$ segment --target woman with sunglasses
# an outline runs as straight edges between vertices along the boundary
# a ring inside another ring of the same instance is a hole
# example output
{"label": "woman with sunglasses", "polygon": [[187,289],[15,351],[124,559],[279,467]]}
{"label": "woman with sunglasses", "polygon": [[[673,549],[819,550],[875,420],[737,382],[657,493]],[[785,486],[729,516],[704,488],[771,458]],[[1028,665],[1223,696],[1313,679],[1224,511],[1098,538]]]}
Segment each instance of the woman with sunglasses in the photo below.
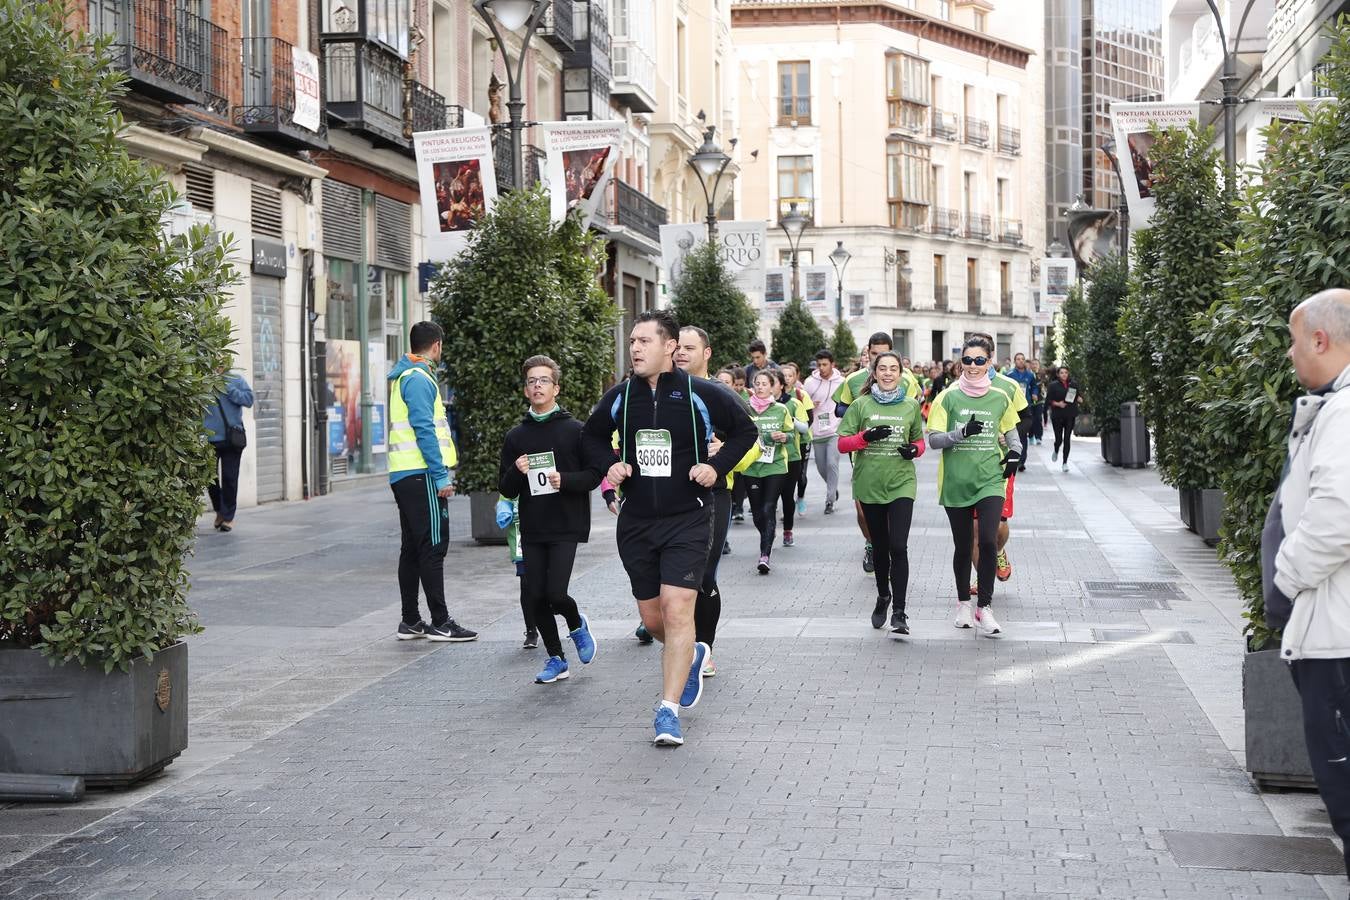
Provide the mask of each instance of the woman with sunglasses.
{"label": "woman with sunglasses", "polygon": [[[953,568],[956,582],[958,610],[955,623],[958,628],[978,627],[981,633],[991,637],[1002,632],[990,609],[996,572],[997,533],[1005,495],[1005,482],[1021,461],[1018,416],[1008,395],[992,387],[993,345],[982,337],[972,337],[964,343],[959,379],[933,401],[927,425],[927,445],[942,451],[938,475],[940,504],[946,508],[954,542]],[[972,543],[978,525],[979,560],[977,571],[978,605],[973,614],[969,604]],[[1000,445],[1000,435],[1007,452]]]}
{"label": "woman with sunglasses", "polygon": [[857,400],[850,404],[837,432],[839,452],[853,455],[853,498],[860,503],[872,540],[878,597],[870,620],[874,629],[883,627],[888,606],[892,607],[891,624],[892,634],[907,635],[906,597],[909,572],[907,546],[917,486],[914,460],[924,452],[922,416],[918,402],[906,396],[900,357],[889,350],[873,357],[870,373]]}
{"label": "woman with sunglasses", "polygon": [[776,369],[761,369],[754,374],[750,399],[751,415],[759,431],[760,456],[745,471],[744,479],[753,520],[760,536],[760,552],[757,568],[760,575],[767,575],[770,571],[770,557],[776,534],[778,503],[789,468],[787,446],[794,429],[793,414],[778,400],[782,390],[781,376]]}

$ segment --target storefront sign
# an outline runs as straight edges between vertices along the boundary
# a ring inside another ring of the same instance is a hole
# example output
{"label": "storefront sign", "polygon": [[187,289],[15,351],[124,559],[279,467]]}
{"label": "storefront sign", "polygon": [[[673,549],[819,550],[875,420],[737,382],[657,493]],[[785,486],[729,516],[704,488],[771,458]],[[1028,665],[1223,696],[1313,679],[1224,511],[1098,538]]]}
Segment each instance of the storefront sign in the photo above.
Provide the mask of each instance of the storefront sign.
{"label": "storefront sign", "polygon": [[294,124],[313,132],[318,132],[320,127],[321,105],[321,97],[319,75],[319,63],[316,55],[300,48],[294,46],[292,53],[295,107],[292,117]]}
{"label": "storefront sign", "polygon": [[605,195],[605,191],[618,159],[626,124],[620,121],[545,122],[539,126],[546,158],[545,186],[551,197],[551,214],[554,221],[561,221],[574,211],[579,215],[582,228],[587,227]]}
{"label": "storefront sign", "polygon": [[480,218],[491,209],[497,197],[497,188],[493,150],[489,128],[468,128],[416,133],[413,137],[417,166],[424,235],[427,259],[434,262],[448,261],[467,246],[469,232]]}
{"label": "storefront sign", "polygon": [[254,237],[252,242],[253,252],[251,271],[256,274],[285,278],[287,273],[287,253],[285,245],[278,241]]}
{"label": "storefront sign", "polygon": [[1164,129],[1185,128],[1198,117],[1199,103],[1161,103],[1115,102],[1111,106],[1116,148],[1128,207],[1131,231],[1146,227],[1157,204],[1152,192],[1155,180],[1153,150],[1155,139],[1152,132],[1155,126]]}

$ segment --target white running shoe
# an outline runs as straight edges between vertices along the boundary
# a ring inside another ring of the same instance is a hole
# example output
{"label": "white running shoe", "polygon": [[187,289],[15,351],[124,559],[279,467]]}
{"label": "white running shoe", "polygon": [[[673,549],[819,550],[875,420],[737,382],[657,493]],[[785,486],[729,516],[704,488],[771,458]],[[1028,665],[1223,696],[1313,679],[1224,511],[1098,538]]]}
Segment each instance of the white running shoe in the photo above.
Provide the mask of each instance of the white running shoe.
{"label": "white running shoe", "polygon": [[1062,463],[1061,471],[1065,473],[1069,472],[1069,465],[1066,463]]}
{"label": "white running shoe", "polygon": [[973,627],[973,619],[970,601],[958,601],[958,609],[954,624],[956,628],[968,629]]}
{"label": "white running shoe", "polygon": [[975,621],[981,634],[988,637],[992,637],[1001,633],[1001,628],[993,616],[991,607],[982,607],[975,610]]}

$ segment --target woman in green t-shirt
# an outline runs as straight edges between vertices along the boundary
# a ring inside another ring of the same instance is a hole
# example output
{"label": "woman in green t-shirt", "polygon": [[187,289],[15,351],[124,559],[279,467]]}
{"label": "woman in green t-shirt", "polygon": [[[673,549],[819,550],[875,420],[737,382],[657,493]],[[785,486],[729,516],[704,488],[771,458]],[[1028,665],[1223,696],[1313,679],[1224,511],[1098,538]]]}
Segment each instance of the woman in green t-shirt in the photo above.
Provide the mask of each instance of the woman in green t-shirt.
{"label": "woman in green t-shirt", "polygon": [[874,629],[884,626],[887,607],[892,606],[891,625],[893,634],[910,634],[906,614],[906,596],[909,571],[907,545],[917,484],[914,460],[926,450],[919,402],[906,396],[899,355],[885,351],[873,359],[869,376],[858,397],[849,407],[838,429],[838,450],[853,455],[853,497],[860,503],[872,542],[878,596],[871,620]]}
{"label": "woman in green t-shirt", "polygon": [[788,470],[787,444],[793,431],[792,413],[778,401],[781,385],[777,371],[765,369],[755,372],[749,401],[753,419],[759,431],[760,457],[745,470],[744,478],[754,523],[760,534],[760,554],[757,567],[760,574],[765,576],[770,570],[770,556],[776,535],[778,502]]}
{"label": "woman in green t-shirt", "polygon": [[[1008,395],[992,387],[993,345],[983,337],[968,339],[963,349],[959,378],[932,401],[927,424],[928,445],[943,452],[939,467],[939,502],[946,508],[955,545],[953,560],[958,602],[956,628],[975,627],[988,637],[1002,632],[991,611],[992,595],[996,575],[997,535],[1005,494],[1005,483],[1020,462],[1020,440],[1017,430],[1019,418]],[[979,563],[977,569],[978,605],[972,616],[969,600],[972,549],[978,524]]]}

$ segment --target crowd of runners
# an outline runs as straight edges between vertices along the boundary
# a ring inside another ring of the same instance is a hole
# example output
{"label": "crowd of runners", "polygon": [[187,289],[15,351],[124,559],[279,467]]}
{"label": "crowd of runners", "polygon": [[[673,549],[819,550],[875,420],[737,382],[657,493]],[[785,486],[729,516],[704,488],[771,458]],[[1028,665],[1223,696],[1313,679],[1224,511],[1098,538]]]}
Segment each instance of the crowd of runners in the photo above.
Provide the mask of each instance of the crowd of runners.
{"label": "crowd of runners", "polygon": [[[877,593],[869,624],[900,638],[910,633],[906,607],[909,577],[908,542],[919,479],[915,461],[929,451],[938,453],[937,495],[951,526],[956,625],[994,638],[1003,632],[993,613],[994,585],[1013,576],[1007,548],[1017,474],[1026,468],[1027,446],[1040,443],[1045,422],[1053,424],[1056,458],[1067,472],[1073,422],[1081,397],[1066,368],[1047,378],[1038,361],[1019,354],[999,367],[990,335],[969,334],[954,361],[916,365],[894,352],[890,335],[875,333],[857,360],[839,361],[825,348],[816,353],[809,372],[770,360],[761,341],[749,345],[749,363],[709,373],[713,349],[705,331],[659,310],[638,315],[629,337],[630,375],[608,390],[583,423],[557,404],[566,373],[546,355],[524,359],[520,373],[528,410],[502,442],[497,515],[519,577],[526,649],[543,642],[546,661],[534,681],[550,685],[569,678],[569,661],[555,617],[563,617],[578,663],[595,660],[597,643],[569,588],[577,547],[590,539],[592,492],[599,489],[616,523],[617,551],[630,580],[638,611],[637,641],[662,643],[662,691],[653,726],[656,745],[683,744],[680,711],[698,704],[706,678],[717,675],[713,652],[723,601],[717,578],[723,556],[731,552],[732,522],[744,522],[746,504],[757,535],[756,571],[769,577],[775,546],[793,547],[795,519],[806,512],[806,488],[812,467],[824,485],[823,516],[837,511],[840,457],[851,456],[854,509],[862,545],[861,567],[875,578]],[[448,617],[442,578],[455,452],[432,370],[441,353],[441,329],[432,323],[418,323],[409,335],[412,351],[391,374],[391,476],[403,531],[399,576],[403,607],[398,638],[467,642],[477,636]],[[429,625],[418,614],[419,581],[433,619]]]}

